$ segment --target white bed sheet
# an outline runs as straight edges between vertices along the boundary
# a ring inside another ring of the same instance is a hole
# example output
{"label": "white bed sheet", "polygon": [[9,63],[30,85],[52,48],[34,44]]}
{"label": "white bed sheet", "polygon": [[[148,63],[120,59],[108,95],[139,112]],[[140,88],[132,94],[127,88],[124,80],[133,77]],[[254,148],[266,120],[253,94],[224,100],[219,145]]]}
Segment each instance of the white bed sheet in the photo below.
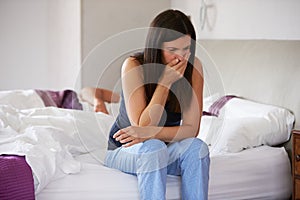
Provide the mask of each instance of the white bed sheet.
{"label": "white bed sheet", "polygon": [[[209,200],[228,199],[232,200],[253,199],[279,200],[288,199],[292,191],[290,163],[286,152],[284,148],[277,148],[266,146],[262,146],[256,148],[245,150],[241,152],[223,155],[216,155],[211,157],[209,196]],[[36,197],[37,200],[80,200],[85,199],[89,200],[100,199],[111,200],[115,199],[130,200],[138,199],[137,181],[135,176],[129,175],[116,170],[107,168],[98,163],[90,157],[85,157],[81,156],[79,160],[82,164],[82,171],[78,174],[69,175],[61,179],[56,180],[52,182],[41,192]],[[167,199],[180,199],[180,177],[168,176],[167,189]]]}

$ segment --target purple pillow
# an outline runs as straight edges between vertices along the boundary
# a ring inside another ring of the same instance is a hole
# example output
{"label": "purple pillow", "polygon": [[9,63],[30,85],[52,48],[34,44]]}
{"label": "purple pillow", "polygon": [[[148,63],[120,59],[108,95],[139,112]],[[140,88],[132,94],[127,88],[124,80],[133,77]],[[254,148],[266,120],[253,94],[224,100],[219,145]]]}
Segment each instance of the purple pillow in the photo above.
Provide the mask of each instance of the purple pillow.
{"label": "purple pillow", "polygon": [[30,167],[27,163],[24,156],[8,155],[0,155],[0,200],[35,200],[34,188],[34,184],[32,172]]}
{"label": "purple pillow", "polygon": [[76,92],[72,90],[67,89],[67,90],[56,91],[46,90],[35,90],[36,92],[41,98],[46,106],[52,106],[60,108],[72,109],[81,110],[83,109],[81,103],[80,103]]}
{"label": "purple pillow", "polygon": [[78,98],[76,92],[71,90],[64,90],[59,92],[62,97],[61,108],[74,109],[81,110],[83,109],[81,103],[80,103]]}

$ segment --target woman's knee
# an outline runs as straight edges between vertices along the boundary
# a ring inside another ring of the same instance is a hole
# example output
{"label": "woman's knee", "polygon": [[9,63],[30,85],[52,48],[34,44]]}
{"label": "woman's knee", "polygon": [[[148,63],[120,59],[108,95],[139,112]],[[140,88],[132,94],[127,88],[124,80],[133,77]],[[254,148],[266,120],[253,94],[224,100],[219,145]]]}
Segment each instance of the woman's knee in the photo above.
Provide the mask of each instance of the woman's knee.
{"label": "woman's knee", "polygon": [[196,154],[201,159],[208,156],[209,154],[209,149],[206,143],[201,140],[202,139],[196,138],[189,138],[182,141],[186,147],[186,153],[189,154]]}
{"label": "woman's knee", "polygon": [[167,167],[169,156],[168,152],[167,147],[164,142],[161,141],[156,139],[152,139],[144,142],[139,149],[138,168],[138,173],[142,173],[155,171],[163,169]]}
{"label": "woman's knee", "polygon": [[139,153],[155,152],[160,151],[167,151],[167,147],[165,143],[163,141],[156,139],[152,139],[144,141],[140,148],[139,149]]}

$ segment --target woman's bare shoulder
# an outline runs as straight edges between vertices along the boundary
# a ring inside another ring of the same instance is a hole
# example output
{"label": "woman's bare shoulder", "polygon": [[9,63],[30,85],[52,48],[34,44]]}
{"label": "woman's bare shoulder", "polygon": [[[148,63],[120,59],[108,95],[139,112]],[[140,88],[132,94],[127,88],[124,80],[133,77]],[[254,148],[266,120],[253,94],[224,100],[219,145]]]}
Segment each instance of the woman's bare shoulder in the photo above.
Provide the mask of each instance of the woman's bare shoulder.
{"label": "woman's bare shoulder", "polygon": [[195,57],[194,62],[194,66],[198,71],[202,73],[203,69],[202,71],[202,64],[199,58],[197,57]]}
{"label": "woman's bare shoulder", "polygon": [[136,58],[132,57],[128,57],[128,59],[127,57],[123,63],[122,68],[122,72],[127,72],[141,65],[139,61]]}
{"label": "woman's bare shoulder", "polygon": [[202,64],[199,58],[195,57],[194,62],[194,72],[196,73],[193,73],[193,76],[199,77],[199,76],[203,77],[203,69]]}

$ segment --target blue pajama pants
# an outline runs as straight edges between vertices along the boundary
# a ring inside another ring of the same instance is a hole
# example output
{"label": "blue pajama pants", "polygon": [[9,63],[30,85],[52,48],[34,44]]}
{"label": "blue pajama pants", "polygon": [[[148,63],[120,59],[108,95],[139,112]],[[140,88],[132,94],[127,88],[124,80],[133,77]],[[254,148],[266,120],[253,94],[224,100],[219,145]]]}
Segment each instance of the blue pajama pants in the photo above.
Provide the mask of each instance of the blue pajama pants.
{"label": "blue pajama pants", "polygon": [[105,160],[105,165],[108,167],[117,169],[123,172],[138,176],[138,187],[141,200],[165,200],[167,174],[181,176],[181,196],[182,200],[208,200],[209,167],[210,163],[209,152],[207,145],[201,140],[197,138],[189,138],[178,142],[171,143],[167,145],[162,141],[155,139],[151,139],[141,143],[128,147],[120,147],[114,150],[108,150]]}

